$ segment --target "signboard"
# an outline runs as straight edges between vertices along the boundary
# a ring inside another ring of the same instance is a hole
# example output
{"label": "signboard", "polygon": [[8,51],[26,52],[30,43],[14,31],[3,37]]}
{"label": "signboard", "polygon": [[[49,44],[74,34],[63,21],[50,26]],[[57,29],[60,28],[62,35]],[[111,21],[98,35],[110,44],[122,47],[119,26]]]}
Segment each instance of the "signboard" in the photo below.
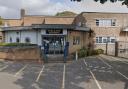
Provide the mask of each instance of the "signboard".
{"label": "signboard", "polygon": [[63,30],[61,29],[47,29],[46,32],[46,34],[63,34]]}

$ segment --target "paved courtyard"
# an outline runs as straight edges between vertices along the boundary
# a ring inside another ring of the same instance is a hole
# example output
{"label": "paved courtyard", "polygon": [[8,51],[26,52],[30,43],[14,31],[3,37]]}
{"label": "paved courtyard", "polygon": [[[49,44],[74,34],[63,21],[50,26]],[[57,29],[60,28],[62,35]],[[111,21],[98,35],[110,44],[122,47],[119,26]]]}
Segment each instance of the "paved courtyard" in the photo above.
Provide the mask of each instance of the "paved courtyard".
{"label": "paved courtyard", "polygon": [[54,63],[42,64],[26,62],[20,62],[2,61],[0,63],[0,87],[3,89],[128,89],[128,60],[123,58],[118,58],[109,56],[101,55],[99,56],[89,57],[68,63],[64,64],[65,63]]}

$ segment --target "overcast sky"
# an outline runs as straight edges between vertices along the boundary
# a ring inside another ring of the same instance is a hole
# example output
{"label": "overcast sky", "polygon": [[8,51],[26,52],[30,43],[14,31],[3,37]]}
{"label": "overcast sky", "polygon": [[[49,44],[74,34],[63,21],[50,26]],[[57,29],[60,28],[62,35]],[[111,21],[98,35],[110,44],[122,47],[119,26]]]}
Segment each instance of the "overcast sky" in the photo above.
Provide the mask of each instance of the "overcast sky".
{"label": "overcast sky", "polygon": [[25,9],[27,14],[34,15],[53,15],[57,13],[57,12],[68,11],[72,11],[77,13],[84,12],[82,11],[87,12],[85,11],[90,12],[119,12],[128,13],[128,8],[126,6],[122,6],[120,2],[114,3],[115,4],[108,2],[106,3],[102,5],[102,4],[95,2],[92,0],[84,0],[81,2],[80,3],[76,2],[72,2],[69,0],[0,0],[0,16],[2,16],[4,18],[20,18],[20,9],[23,8]]}

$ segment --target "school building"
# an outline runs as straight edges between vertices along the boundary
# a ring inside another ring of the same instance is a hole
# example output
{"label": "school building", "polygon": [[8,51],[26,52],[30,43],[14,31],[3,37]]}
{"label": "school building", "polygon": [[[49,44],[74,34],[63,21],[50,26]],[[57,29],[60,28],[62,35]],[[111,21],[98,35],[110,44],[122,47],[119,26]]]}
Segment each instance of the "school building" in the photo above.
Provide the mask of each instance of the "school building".
{"label": "school building", "polygon": [[84,47],[86,48],[97,49],[101,49],[106,50],[106,42],[108,45],[108,53],[114,54],[113,53],[115,49],[115,42],[118,41],[128,41],[128,13],[119,13],[99,12],[83,12],[78,15],[69,17],[67,16],[53,16],[33,15],[26,15],[25,11],[23,8],[21,11],[21,18],[19,19],[4,19],[3,22],[3,26],[1,31],[0,38],[1,42],[10,43],[29,43],[36,44],[42,47],[43,49],[44,43],[50,44],[49,45],[49,54],[63,54],[64,47],[67,41],[68,43],[69,41],[69,53],[75,52],[75,51]]}

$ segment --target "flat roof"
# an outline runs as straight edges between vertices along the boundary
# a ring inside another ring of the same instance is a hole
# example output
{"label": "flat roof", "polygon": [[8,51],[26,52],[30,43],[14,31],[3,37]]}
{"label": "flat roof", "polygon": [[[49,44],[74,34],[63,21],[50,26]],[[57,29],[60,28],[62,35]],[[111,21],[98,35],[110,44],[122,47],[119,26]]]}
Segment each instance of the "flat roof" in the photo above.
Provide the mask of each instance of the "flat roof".
{"label": "flat roof", "polygon": [[41,30],[45,29],[43,30],[48,29],[65,29],[77,31],[90,31],[90,28],[86,27],[82,27],[76,26],[72,24],[34,24],[31,26],[21,26],[7,27],[2,27],[3,30],[1,31],[14,31],[27,30],[38,30],[36,29],[40,30],[43,29]]}

